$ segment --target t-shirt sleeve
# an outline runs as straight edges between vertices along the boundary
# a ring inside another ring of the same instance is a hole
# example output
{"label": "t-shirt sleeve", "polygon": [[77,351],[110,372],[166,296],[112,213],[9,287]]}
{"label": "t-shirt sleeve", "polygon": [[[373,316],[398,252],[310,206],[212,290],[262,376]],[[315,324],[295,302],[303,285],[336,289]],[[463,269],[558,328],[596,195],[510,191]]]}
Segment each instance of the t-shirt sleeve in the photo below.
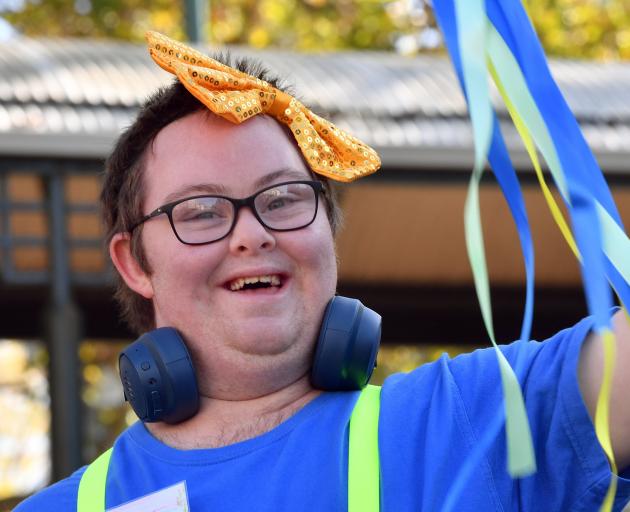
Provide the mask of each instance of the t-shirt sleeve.
{"label": "t-shirt sleeve", "polygon": [[[611,476],[609,464],[597,440],[593,425],[581,395],[578,380],[578,365],[581,346],[592,328],[592,319],[586,318],[571,328],[560,332],[545,342],[517,342],[500,348],[514,369],[521,383],[533,439],[538,471],[531,476],[515,480],[506,477],[507,456],[503,431],[487,455],[495,485],[506,509],[531,510],[597,511],[604,500]],[[482,350],[452,360],[449,366],[464,403],[475,438],[480,439],[502,408],[502,393],[497,360],[493,350]],[[615,510],[621,510],[630,497],[630,480],[620,477]]]}
{"label": "t-shirt sleeve", "polygon": [[77,508],[78,485],[86,467],[82,467],[70,476],[34,494],[19,504],[14,510],[14,512],[76,512]]}

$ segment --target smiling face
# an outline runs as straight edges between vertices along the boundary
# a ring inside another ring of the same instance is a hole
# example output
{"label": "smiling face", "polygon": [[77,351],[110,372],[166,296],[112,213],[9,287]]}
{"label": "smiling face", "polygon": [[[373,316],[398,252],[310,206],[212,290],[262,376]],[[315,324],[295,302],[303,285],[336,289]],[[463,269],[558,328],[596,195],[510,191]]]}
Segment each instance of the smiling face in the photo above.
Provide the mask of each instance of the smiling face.
{"label": "smiling face", "polygon": [[[270,231],[261,225],[248,208],[241,208],[232,234],[218,242],[197,246],[184,245],[175,238],[166,215],[160,215],[143,224],[142,242],[152,272],[146,275],[137,267],[125,264],[129,241],[116,236],[111,245],[112,258],[130,287],[153,301],[157,326],[173,326],[182,333],[195,362],[202,393],[216,398],[239,399],[252,398],[285,387],[309,372],[314,345],[325,306],[335,292],[337,273],[333,238],[321,197],[316,221],[301,230],[285,232]],[[310,180],[311,176],[297,148],[281,126],[271,118],[258,116],[240,125],[235,125],[202,111],[183,118],[169,125],[158,134],[146,157],[143,183],[145,214],[165,203],[196,194],[215,193],[235,198],[246,197],[269,185],[292,180]],[[262,281],[271,286],[249,289],[247,281]]]}

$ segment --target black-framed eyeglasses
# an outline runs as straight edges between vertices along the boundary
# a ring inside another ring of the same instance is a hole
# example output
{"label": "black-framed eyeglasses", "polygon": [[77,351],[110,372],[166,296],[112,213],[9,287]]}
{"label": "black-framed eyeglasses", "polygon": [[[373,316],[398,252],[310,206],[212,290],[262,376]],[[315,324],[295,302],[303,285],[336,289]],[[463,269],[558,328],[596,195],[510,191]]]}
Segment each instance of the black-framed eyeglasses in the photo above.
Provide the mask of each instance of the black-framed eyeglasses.
{"label": "black-framed eyeglasses", "polygon": [[130,233],[144,222],[163,214],[167,215],[174,234],[181,243],[189,245],[202,245],[218,241],[228,236],[235,226],[239,210],[243,207],[248,206],[256,218],[265,228],[276,231],[290,231],[305,228],[315,220],[317,214],[319,194],[324,192],[322,183],[318,181],[289,181],[267,187],[246,198],[238,199],[216,195],[200,195],[184,198],[161,206],[144,217],[131,228]]}

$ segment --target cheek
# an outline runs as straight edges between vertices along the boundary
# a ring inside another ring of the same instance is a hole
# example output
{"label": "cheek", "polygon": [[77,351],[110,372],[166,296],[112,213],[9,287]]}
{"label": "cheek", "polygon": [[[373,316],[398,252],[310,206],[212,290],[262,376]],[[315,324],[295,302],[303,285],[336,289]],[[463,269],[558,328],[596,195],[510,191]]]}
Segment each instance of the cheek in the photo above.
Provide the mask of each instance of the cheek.
{"label": "cheek", "polygon": [[154,285],[157,302],[167,294],[173,298],[185,295],[200,296],[203,290],[207,290],[210,277],[220,261],[224,250],[219,243],[205,246],[187,246],[176,241],[162,239],[152,246],[152,252],[147,251],[147,258],[152,270],[151,278]]}
{"label": "cheek", "polygon": [[335,291],[337,282],[337,262],[336,249],[332,237],[325,245],[321,247],[322,253],[320,257],[321,277],[327,288],[332,294]]}
{"label": "cheek", "polygon": [[324,296],[327,301],[335,292],[337,280],[337,261],[334,243],[330,229],[327,225],[321,228],[319,235],[311,238],[311,242],[302,248],[303,253],[301,259],[304,263],[304,268],[309,270],[309,285],[319,290]]}

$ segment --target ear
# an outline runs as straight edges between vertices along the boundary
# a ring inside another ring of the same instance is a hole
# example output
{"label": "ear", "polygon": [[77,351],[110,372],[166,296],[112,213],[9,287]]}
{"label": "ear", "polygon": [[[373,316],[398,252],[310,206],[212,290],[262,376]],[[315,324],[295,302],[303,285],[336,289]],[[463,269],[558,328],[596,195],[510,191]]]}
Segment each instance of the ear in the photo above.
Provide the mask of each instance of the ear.
{"label": "ear", "polygon": [[127,285],[134,291],[147,299],[153,298],[153,289],[152,284],[147,273],[143,270],[131,251],[130,233],[116,233],[110,242],[109,247],[110,256],[114,265]]}

